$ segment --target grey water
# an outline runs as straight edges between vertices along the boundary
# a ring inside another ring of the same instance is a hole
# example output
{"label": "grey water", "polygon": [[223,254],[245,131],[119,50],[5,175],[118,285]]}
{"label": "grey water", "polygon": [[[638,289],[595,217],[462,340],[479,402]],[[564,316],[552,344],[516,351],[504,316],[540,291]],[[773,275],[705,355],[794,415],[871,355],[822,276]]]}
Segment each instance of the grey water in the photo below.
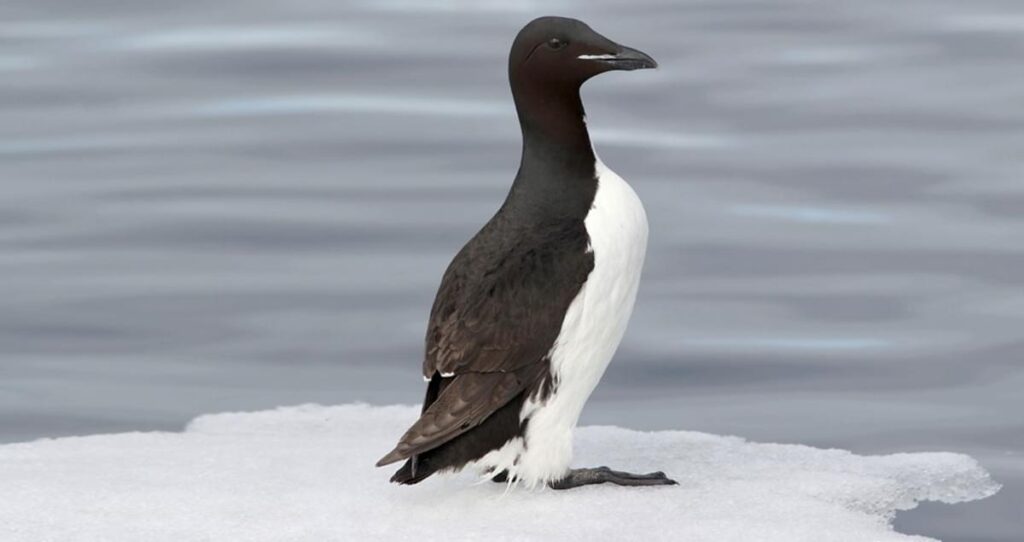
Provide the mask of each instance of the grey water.
{"label": "grey water", "polygon": [[519,133],[505,78],[506,50],[519,27],[538,14],[576,15],[613,39],[647,51],[661,63],[661,70],[601,76],[583,89],[595,144],[604,161],[629,181],[645,202],[652,231],[644,279],[627,338],[584,414],[583,423],[735,434],[752,439],[838,447],[869,454],[940,449],[973,454],[1006,486],[996,497],[960,506],[928,505],[898,518],[898,529],[956,541],[1019,541],[1024,495],[1024,5],[1017,1],[867,0],[856,2],[716,0],[614,2],[362,0],[107,2],[0,2],[0,442],[132,430],[177,430],[196,414],[312,402],[418,403],[422,337],[433,292],[449,259],[499,205],[517,168]]}

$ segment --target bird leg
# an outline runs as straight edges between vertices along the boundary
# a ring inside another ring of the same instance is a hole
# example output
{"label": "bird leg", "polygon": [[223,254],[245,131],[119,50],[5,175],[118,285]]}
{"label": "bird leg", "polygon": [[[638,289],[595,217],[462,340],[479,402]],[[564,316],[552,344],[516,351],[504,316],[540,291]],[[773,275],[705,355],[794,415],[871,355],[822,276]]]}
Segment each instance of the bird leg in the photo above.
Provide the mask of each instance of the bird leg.
{"label": "bird leg", "polygon": [[590,468],[571,469],[564,478],[556,481],[549,482],[549,487],[558,490],[564,490],[594,484],[611,483],[622,486],[643,486],[666,485],[677,485],[677,482],[669,478],[661,471],[645,474],[637,474],[612,470],[605,466]]}

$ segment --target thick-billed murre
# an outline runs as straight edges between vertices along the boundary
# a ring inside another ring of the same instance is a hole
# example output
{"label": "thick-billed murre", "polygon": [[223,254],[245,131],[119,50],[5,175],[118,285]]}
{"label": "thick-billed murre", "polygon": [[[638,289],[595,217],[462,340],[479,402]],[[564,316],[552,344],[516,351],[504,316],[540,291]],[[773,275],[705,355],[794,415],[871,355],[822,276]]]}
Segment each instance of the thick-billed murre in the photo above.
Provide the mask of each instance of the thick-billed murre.
{"label": "thick-billed murre", "polygon": [[423,373],[428,383],[421,416],[377,466],[407,460],[390,481],[414,485],[436,472],[474,466],[493,479],[563,489],[608,481],[620,485],[674,485],[663,473],[633,474],[606,468],[571,469],[572,433],[583,407],[604,372],[622,338],[634,304],[646,248],[648,228],[643,206],[629,185],[600,162],[591,145],[579,91],[583,82],[604,71],[655,68],[657,63],[645,53],[612,42],[576,19],[543,16],[527,24],[514,39],[509,58],[509,77],[523,138],[521,165],[506,200],[494,217],[463,247],[446,270],[429,317]]}

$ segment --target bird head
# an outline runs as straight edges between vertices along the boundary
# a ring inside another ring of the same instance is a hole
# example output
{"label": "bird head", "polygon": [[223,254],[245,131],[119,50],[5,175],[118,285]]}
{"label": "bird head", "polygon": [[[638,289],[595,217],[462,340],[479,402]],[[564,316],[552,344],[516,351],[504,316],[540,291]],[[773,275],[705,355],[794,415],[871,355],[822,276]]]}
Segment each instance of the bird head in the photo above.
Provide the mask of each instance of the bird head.
{"label": "bird head", "polygon": [[656,68],[657,64],[650,56],[638,50],[618,44],[598,33],[581,21],[569,18],[548,16],[535,19],[526,25],[515,38],[509,58],[509,74],[513,84],[539,84],[549,88],[556,87],[568,87],[576,89],[591,77],[608,71]]}

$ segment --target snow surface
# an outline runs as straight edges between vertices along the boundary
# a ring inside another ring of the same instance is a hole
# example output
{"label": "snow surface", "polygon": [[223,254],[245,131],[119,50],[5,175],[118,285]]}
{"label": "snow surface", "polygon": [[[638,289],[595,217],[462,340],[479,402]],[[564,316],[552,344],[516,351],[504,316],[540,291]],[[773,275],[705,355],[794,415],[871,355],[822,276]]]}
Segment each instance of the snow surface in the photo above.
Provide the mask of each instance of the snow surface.
{"label": "snow surface", "polygon": [[680,482],[679,486],[647,488],[595,486],[565,492],[513,490],[466,475],[434,478],[412,488],[386,483],[392,469],[375,469],[373,465],[417,415],[418,407],[350,405],[329,407],[307,405],[262,412],[207,415],[195,419],[183,433],[135,433],[54,439],[0,446],[0,541],[195,541],[532,540],[616,540],[842,542],[931,540],[892,532],[890,523],[896,511],[909,509],[925,499],[954,503],[992,496],[1000,488],[972,458],[954,453],[923,453],[870,456],[792,445],[750,443],[740,438],[676,431],[646,433],[611,427],[584,427],[577,431],[575,464],[650,471],[663,470]]}

